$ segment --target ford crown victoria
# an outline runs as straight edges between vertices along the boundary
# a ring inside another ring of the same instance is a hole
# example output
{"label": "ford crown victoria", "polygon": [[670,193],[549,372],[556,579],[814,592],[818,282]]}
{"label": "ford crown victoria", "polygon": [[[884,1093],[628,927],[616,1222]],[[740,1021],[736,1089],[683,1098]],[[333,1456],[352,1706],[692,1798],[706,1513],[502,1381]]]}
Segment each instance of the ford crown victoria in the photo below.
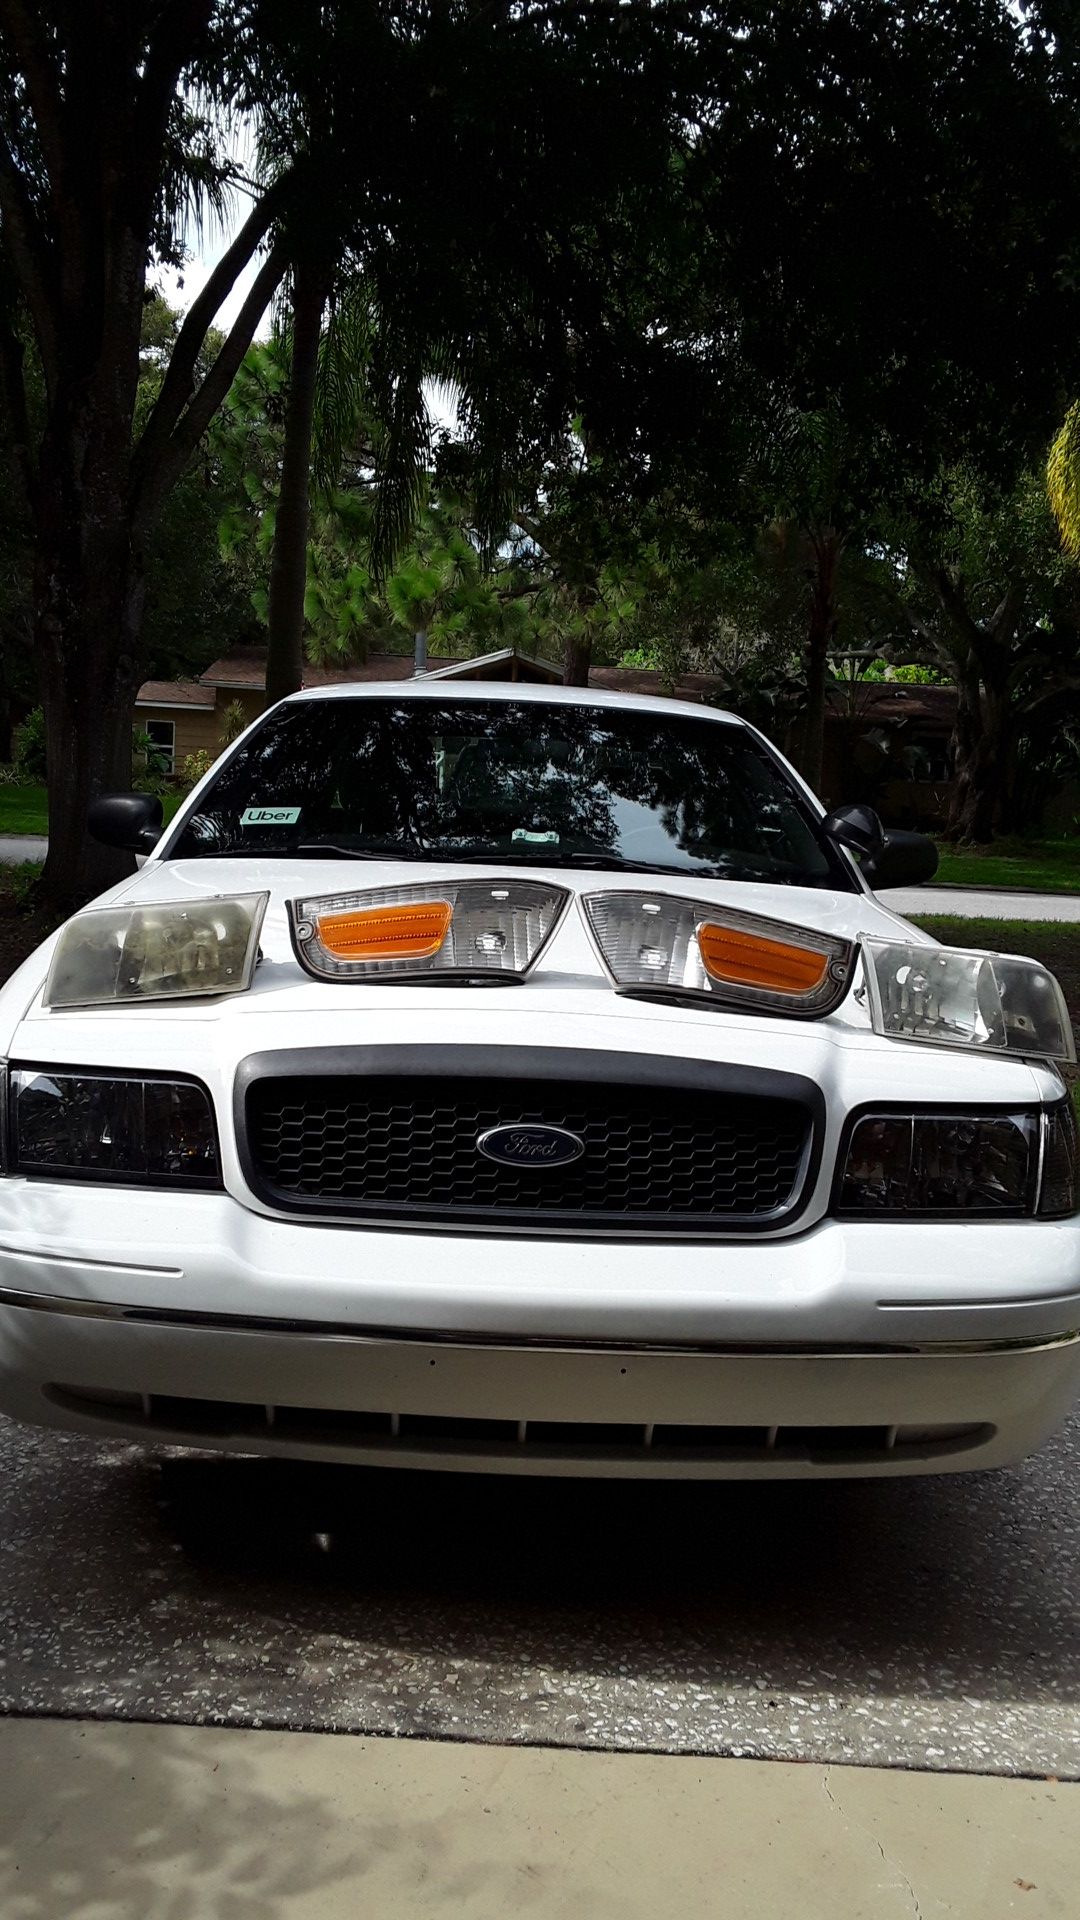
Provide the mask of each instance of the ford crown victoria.
{"label": "ford crown victoria", "polygon": [[0,989],[3,1137],[0,1171],[0,1409],[20,1419],[95,1435],[332,1460],[506,1472],[709,1477],[902,1474],[1001,1465],[1037,1448],[1065,1417],[1080,1387],[1080,1262],[1076,1129],[1057,1063],[1074,1058],[1068,1015],[1053,977],[1026,959],[941,948],[890,910],[872,889],[933,871],[929,843],[884,832],[868,808],[824,810],[786,761],[742,720],[680,702],[433,678],[299,694],[268,712],[222,756],[162,833],[160,803],[139,794],[102,797],[90,821],[98,837],[143,855],[141,868],[68,922]]}

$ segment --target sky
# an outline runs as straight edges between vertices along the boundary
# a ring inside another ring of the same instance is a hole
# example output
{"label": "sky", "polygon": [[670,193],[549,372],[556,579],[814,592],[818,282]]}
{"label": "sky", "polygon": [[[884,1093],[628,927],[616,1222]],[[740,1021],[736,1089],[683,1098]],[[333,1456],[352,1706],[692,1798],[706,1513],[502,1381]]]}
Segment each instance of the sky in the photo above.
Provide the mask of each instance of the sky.
{"label": "sky", "polygon": [[[179,274],[171,269],[159,268],[155,277],[163,296],[175,307],[185,311],[201,290],[231,238],[231,234],[211,235],[204,235],[202,243],[192,248],[192,257]],[[262,257],[257,254],[237,280],[218,313],[216,325],[225,332],[232,325],[259,269]],[[269,310],[257,330],[264,338],[269,330]]]}
{"label": "sky", "polygon": [[[223,230],[214,224],[200,235],[188,235],[187,244],[191,256],[181,272],[159,266],[153,278],[170,305],[184,312],[197,296],[238,228],[247,202],[238,198],[234,204],[232,218]],[[224,332],[231,327],[258,272],[263,256],[258,251],[234,284],[219,310],[215,323]],[[441,389],[429,387],[427,391],[428,408],[434,426],[453,429],[459,420],[454,397]],[[258,338],[268,338],[272,316],[268,307],[256,331]]]}
{"label": "sky", "polygon": [[[185,310],[198,295],[214,267],[239,228],[250,204],[247,193],[233,190],[224,222],[208,216],[200,230],[192,227],[184,237],[191,257],[180,272],[162,267],[157,271],[156,280],[164,296],[174,307]],[[252,171],[255,158],[255,133],[251,121],[239,115],[223,130],[227,149],[231,158],[245,175]],[[224,301],[216,318],[216,325],[226,333],[234,321],[259,269],[262,254],[257,252]],[[269,333],[270,317],[268,309],[257,331],[262,338]]]}

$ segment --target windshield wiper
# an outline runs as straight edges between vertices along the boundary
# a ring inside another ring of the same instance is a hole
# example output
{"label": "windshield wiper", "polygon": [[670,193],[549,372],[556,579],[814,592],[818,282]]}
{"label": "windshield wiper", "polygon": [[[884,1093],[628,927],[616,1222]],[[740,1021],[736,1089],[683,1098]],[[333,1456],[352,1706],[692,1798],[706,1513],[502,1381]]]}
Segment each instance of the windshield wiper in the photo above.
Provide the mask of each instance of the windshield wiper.
{"label": "windshield wiper", "polygon": [[577,866],[600,872],[607,870],[676,877],[683,880],[710,879],[783,884],[814,884],[814,878],[802,869],[758,866],[745,862],[719,862],[692,867],[671,863],[638,861],[607,850],[563,851],[557,848],[500,850],[488,848],[425,848],[409,842],[379,849],[343,847],[332,843],[303,843],[288,852],[299,857],[326,857],[366,861],[424,859],[433,862],[461,863],[494,866],[513,864],[558,867]]}
{"label": "windshield wiper", "polygon": [[638,861],[612,853],[600,851],[595,853],[575,853],[566,855],[559,864],[588,866],[600,871],[605,868],[647,874],[670,875],[684,879],[724,879],[740,881],[789,882],[798,870],[768,869],[741,862],[719,862],[691,867],[675,864]]}
{"label": "windshield wiper", "polygon": [[412,846],[380,850],[349,848],[331,843],[303,843],[287,851],[292,855],[304,857],[324,856],[365,861],[391,860],[404,857],[423,857],[426,850]]}

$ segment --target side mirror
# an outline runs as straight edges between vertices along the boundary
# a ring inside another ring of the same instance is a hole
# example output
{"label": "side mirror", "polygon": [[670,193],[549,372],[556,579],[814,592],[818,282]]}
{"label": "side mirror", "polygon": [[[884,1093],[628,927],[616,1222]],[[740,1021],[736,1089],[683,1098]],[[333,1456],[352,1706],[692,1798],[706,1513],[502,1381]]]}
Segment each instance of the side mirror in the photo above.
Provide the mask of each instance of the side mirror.
{"label": "side mirror", "polygon": [[892,829],[886,833],[883,849],[873,860],[863,862],[862,872],[874,890],[923,884],[934,877],[939,863],[938,849],[932,839],[915,831]]}
{"label": "side mirror", "polygon": [[862,857],[863,870],[867,872],[867,863],[878,859],[885,845],[885,834],[879,815],[869,806],[859,804],[848,804],[832,810],[821,823],[822,831],[835,841]]}
{"label": "side mirror", "polygon": [[144,854],[152,850],[160,837],[163,821],[163,807],[159,797],[137,792],[101,794],[91,802],[88,814],[88,825],[91,835],[102,844]]}

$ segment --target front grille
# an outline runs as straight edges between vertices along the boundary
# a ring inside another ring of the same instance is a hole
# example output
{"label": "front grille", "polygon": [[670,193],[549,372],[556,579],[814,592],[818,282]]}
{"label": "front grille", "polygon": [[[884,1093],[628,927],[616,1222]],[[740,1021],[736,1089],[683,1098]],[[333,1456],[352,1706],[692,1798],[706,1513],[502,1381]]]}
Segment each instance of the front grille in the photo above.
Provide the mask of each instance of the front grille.
{"label": "front grille", "polygon": [[[794,1206],[805,1177],[811,1131],[811,1113],[796,1100],[709,1089],[608,1084],[563,1085],[498,1077],[323,1076],[254,1078],[246,1087],[246,1151],[256,1187],[277,1204],[331,1213],[356,1212],[418,1224],[441,1222],[629,1231],[696,1232],[773,1223]],[[576,1134],[585,1144],[580,1158],[564,1166],[502,1165],[478,1151],[477,1139],[491,1127],[550,1124]]]}

